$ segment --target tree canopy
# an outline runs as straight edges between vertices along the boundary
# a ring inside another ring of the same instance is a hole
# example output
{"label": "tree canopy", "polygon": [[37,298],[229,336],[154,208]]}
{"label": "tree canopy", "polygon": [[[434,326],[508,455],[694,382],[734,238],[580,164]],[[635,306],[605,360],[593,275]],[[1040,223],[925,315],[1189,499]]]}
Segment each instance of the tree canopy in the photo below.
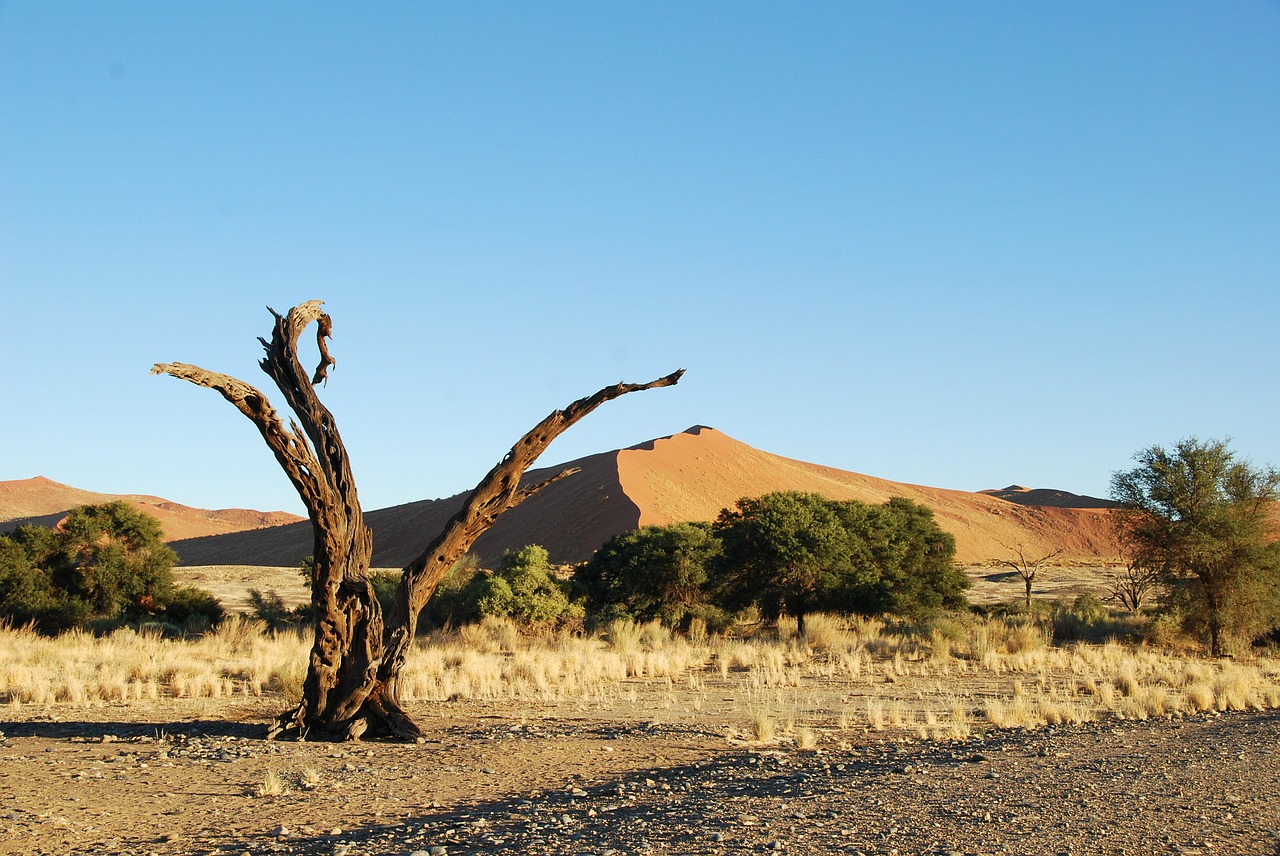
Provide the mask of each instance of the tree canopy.
{"label": "tree canopy", "polygon": [[1152,569],[1160,575],[1169,603],[1182,611],[1188,628],[1203,635],[1213,656],[1223,655],[1227,634],[1253,638],[1280,624],[1280,548],[1274,540],[1270,514],[1280,491],[1280,473],[1269,467],[1256,467],[1236,459],[1226,440],[1201,441],[1192,436],[1167,449],[1156,444],[1135,454],[1135,468],[1112,475],[1112,495],[1121,505],[1116,518],[1131,561],[1139,568]]}
{"label": "tree canopy", "polygon": [[567,584],[558,579],[546,549],[539,545],[528,545],[520,550],[506,553],[494,573],[474,575],[470,588],[478,613],[482,615],[508,617],[525,626],[549,626],[575,622],[580,628],[584,614],[584,606],[570,598]]}
{"label": "tree canopy", "polygon": [[221,618],[221,609],[209,594],[175,585],[172,571],[177,555],[164,543],[162,526],[155,518],[123,502],[78,506],[55,528],[24,526],[9,535],[0,535],[0,613],[13,622],[35,624],[40,630],[51,633],[90,623],[119,623],[161,617],[179,625],[199,615],[211,622]]}
{"label": "tree canopy", "polygon": [[574,577],[586,588],[593,607],[614,617],[626,617],[644,621],[658,619],[670,625],[678,625],[698,611],[707,601],[708,564],[721,552],[721,545],[708,522],[686,522],[660,526],[649,526],[616,535],[604,544],[584,567],[579,568]]}
{"label": "tree canopy", "polygon": [[770,619],[784,613],[795,616],[802,632],[805,614],[818,610],[910,614],[938,608],[964,606],[968,580],[954,562],[955,540],[938,526],[930,509],[900,497],[879,506],[853,501],[833,501],[815,493],[780,492],[738,500],[734,509],[723,509],[713,527],[724,547],[714,566],[713,588],[718,601],[730,609],[755,604]]}

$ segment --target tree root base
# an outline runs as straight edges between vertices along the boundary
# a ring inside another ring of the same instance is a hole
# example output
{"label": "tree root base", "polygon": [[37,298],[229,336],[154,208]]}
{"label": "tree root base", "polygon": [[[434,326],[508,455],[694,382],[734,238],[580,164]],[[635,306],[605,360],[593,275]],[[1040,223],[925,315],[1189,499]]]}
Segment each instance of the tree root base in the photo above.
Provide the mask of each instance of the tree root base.
{"label": "tree root base", "polygon": [[362,707],[358,715],[343,722],[308,716],[305,702],[280,714],[269,727],[266,736],[266,740],[280,740],[346,742],[356,742],[367,739],[406,743],[425,743],[425,736],[420,728],[398,703],[370,698]]}

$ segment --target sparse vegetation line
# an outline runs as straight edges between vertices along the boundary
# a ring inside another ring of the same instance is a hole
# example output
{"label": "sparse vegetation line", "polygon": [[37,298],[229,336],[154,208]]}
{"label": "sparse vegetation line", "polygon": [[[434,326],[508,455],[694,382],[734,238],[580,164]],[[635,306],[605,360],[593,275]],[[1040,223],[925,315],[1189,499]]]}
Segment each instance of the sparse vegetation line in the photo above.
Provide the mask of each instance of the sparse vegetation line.
{"label": "sparse vegetation line", "polygon": [[[1011,728],[1112,719],[1143,719],[1280,706],[1280,663],[1268,656],[1242,662],[1208,660],[1115,643],[1054,646],[1036,626],[996,618],[963,622],[950,618],[925,626],[886,627],[880,620],[847,620],[816,613],[808,618],[805,638],[785,618],[778,632],[747,638],[677,634],[659,623],[617,622],[602,633],[586,636],[521,634],[511,619],[494,619],[420,639],[407,658],[402,687],[407,702],[528,704],[538,711],[587,708],[627,719],[640,707],[645,715],[711,723],[728,737],[746,741],[837,745],[879,733],[932,741],[965,737],[975,729]],[[16,712],[31,708],[142,705],[165,699],[277,699],[292,703],[304,692],[306,638],[294,632],[268,633],[261,623],[237,617],[196,641],[123,630],[101,637],[79,631],[48,638],[28,629],[0,628],[0,700]]]}

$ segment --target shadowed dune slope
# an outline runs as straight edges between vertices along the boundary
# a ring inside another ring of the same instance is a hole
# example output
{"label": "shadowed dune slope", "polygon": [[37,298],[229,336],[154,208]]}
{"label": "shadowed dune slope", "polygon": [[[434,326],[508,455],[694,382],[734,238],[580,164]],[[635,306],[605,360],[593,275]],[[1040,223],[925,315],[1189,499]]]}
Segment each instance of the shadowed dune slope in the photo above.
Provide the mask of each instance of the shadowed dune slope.
{"label": "shadowed dune slope", "polygon": [[284,511],[266,512],[244,509],[228,509],[212,510],[193,508],[152,496],[135,494],[121,495],[99,493],[71,487],[42,477],[21,480],[0,481],[0,531],[9,531],[25,523],[52,527],[62,520],[70,509],[82,505],[122,501],[158,518],[168,540],[220,535],[247,530],[275,527],[304,519]]}
{"label": "shadowed dune slope", "polygon": [[1016,485],[1012,485],[1002,489],[990,489],[979,492],[1019,504],[1026,505],[1080,508],[1110,508],[1117,507],[1118,503],[1110,500],[1051,489],[1034,489]]}
{"label": "shadowed dune slope", "polygon": [[[814,491],[833,498],[879,503],[899,495],[932,507],[941,526],[956,536],[958,559],[968,564],[1011,556],[1011,546],[1021,544],[1032,554],[1063,547],[1064,559],[1099,560],[1119,555],[1103,508],[1040,507],[1011,502],[997,496],[904,484],[789,459],[757,450],[709,427],[697,426],[682,433],[527,474],[526,481],[538,481],[569,465],[583,470],[504,515],[473,550],[489,566],[505,552],[534,542],[545,546],[556,563],[585,561],[610,536],[644,525],[713,518],[739,498],[781,490]],[[293,565],[312,551],[310,527],[305,523],[273,529],[175,542],[184,564]],[[422,501],[366,513],[374,534],[374,566],[399,568],[411,561],[463,502],[462,494],[447,499]]]}
{"label": "shadowed dune slope", "polygon": [[[620,487],[615,452],[594,455],[554,467],[530,470],[521,481],[532,485],[568,468],[577,467],[581,472],[550,485],[533,498],[502,515],[471,551],[491,567],[506,552],[534,543],[546,546],[553,562],[566,564],[588,558],[608,537],[638,527],[641,511]],[[234,565],[291,566],[313,552],[311,525],[305,522],[275,529],[173,542],[184,565]],[[462,507],[466,493],[439,500],[425,500],[368,512],[364,515],[374,534],[374,567],[401,568],[416,558],[452,515]]]}

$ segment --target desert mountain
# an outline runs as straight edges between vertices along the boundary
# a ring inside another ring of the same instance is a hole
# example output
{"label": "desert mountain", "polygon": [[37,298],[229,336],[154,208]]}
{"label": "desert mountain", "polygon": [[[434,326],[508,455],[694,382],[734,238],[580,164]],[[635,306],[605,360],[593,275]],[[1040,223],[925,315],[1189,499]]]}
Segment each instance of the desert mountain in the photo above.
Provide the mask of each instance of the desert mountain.
{"label": "desert mountain", "polygon": [[123,501],[156,517],[161,523],[167,538],[171,540],[223,535],[248,530],[280,526],[304,519],[285,512],[265,512],[243,509],[208,510],[193,508],[152,496],[131,494],[121,495],[98,493],[67,486],[43,477],[22,480],[0,481],[0,531],[9,531],[23,524],[54,526],[73,508],[81,505]]}
{"label": "desert mountain", "polygon": [[[505,515],[478,542],[474,550],[486,564],[496,561],[507,550],[538,542],[547,548],[554,562],[569,563],[585,560],[610,536],[645,525],[711,519],[739,498],[781,490],[813,491],[834,498],[880,503],[899,495],[932,507],[941,526],[956,536],[958,560],[968,564],[1011,556],[1010,545],[1022,544],[1030,554],[1064,547],[1064,559],[1097,560],[1118,554],[1103,507],[1068,507],[1070,494],[1052,492],[1058,501],[1052,505],[1029,505],[993,495],[904,484],[794,460],[760,451],[713,429],[698,425],[680,434],[530,472],[525,480],[535,482],[571,465],[582,472],[558,482]],[[304,522],[269,529],[174,542],[185,565],[232,564],[290,567],[312,551],[310,527]],[[462,505],[464,494],[441,500],[428,500],[367,512],[366,516],[374,534],[374,566],[399,568],[415,558],[431,535]]]}

